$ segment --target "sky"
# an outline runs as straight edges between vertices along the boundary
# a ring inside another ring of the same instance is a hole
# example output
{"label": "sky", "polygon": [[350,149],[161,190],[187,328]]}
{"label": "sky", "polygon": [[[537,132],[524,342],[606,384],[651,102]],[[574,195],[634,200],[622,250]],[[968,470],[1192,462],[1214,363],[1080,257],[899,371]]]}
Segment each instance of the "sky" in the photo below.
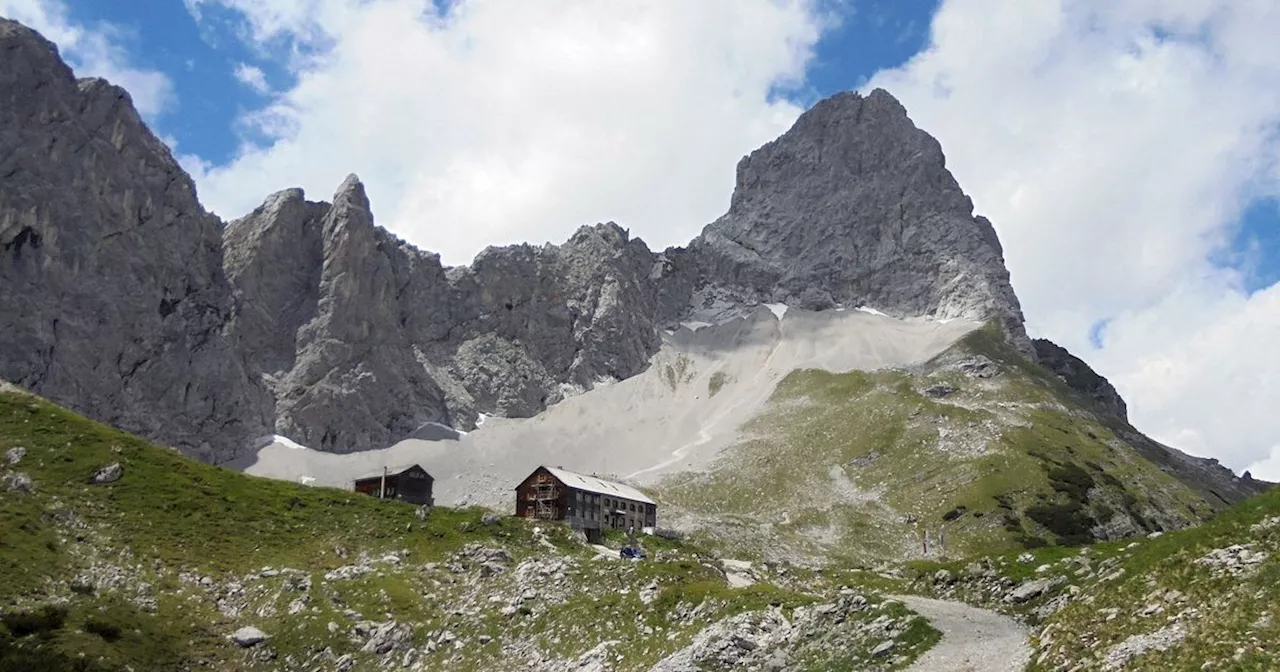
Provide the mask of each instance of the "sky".
{"label": "sky", "polygon": [[1082,357],[1113,382],[1128,402],[1133,424],[1160,441],[1280,481],[1280,221],[1280,50],[1270,46],[1280,31],[1280,3],[1268,0],[681,0],[616,3],[565,0],[192,0],[0,0],[0,13],[33,26],[54,41],[79,75],[103,76],[128,88],[144,117],[195,179],[204,205],[227,220],[245,214],[275,190],[301,185],[313,200],[326,199],[349,172],[364,180],[379,224],[452,264],[464,264],[489,244],[560,242],[583,224],[615,220],[656,248],[683,243],[727,209],[737,159],[786,130],[803,110],[832,92],[883,87],[902,100],[914,122],[940,140],[953,174],[996,228],[1033,336],[1050,338]]}

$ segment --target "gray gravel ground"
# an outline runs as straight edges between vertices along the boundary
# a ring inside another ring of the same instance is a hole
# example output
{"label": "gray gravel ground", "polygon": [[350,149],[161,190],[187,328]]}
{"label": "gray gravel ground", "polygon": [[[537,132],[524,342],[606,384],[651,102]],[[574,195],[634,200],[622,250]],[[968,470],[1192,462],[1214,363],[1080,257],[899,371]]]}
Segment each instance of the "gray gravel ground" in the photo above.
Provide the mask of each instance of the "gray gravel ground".
{"label": "gray gravel ground", "polygon": [[913,596],[893,596],[929,620],[931,624],[943,634],[941,641],[915,662],[908,672],[1022,672],[1030,659],[1031,653],[1026,629],[1010,617],[960,603]]}

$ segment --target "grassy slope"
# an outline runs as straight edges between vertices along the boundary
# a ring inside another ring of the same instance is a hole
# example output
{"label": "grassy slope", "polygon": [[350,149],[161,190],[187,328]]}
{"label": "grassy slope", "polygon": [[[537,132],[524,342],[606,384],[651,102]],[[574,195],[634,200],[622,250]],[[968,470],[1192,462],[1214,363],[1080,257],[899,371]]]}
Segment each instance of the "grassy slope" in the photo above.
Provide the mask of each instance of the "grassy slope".
{"label": "grassy slope", "polygon": [[[948,552],[957,555],[1050,543],[1078,543],[1102,535],[1179,527],[1211,515],[1212,508],[1197,494],[1136,453],[1082,407],[1065,386],[1050,373],[1026,362],[990,333],[978,331],[920,370],[837,373],[794,371],[777,387],[768,410],[743,427],[743,437],[708,475],[674,477],[659,492],[663,502],[719,521],[703,538],[736,553],[759,554],[780,547],[857,562],[879,558],[902,559],[917,554],[923,532],[947,523]],[[973,378],[947,364],[978,353],[998,362],[1003,372],[990,380]],[[946,384],[959,390],[939,400],[922,393],[926,388]],[[766,523],[764,535],[757,534],[760,520]]]}
{"label": "grassy slope", "polygon": [[[406,548],[414,558],[440,559],[469,541],[528,536],[510,521],[496,527],[479,525],[479,511],[436,510],[425,524],[415,519],[413,506],[387,505],[365,496],[246,476],[198,463],[29,396],[0,393],[0,448],[23,446],[27,454],[15,468],[33,478],[37,492],[29,497],[5,492],[0,515],[0,599],[9,604],[65,594],[67,581],[97,561],[133,568],[142,579],[156,582],[160,617],[142,612],[124,600],[71,594],[67,624],[77,626],[94,616],[119,624],[126,634],[113,643],[70,626],[57,630],[46,644],[55,651],[85,652],[109,666],[126,661],[154,670],[184,661],[218,659],[226,650],[227,620],[209,606],[178,602],[164,594],[179,588],[172,575],[159,576],[154,566],[176,568],[199,575],[236,576],[263,567],[294,567],[320,572],[342,566],[354,548],[376,554]],[[114,461],[122,464],[126,473],[119,482],[101,487],[88,484],[96,470]],[[460,531],[460,523],[470,521],[472,532]]]}
{"label": "grassy slope", "polygon": [[[1280,669],[1280,567],[1280,490],[1273,490],[1232,507],[1206,524],[1149,538],[1100,543],[1080,549],[1036,548],[1019,559],[1016,553],[946,563],[914,562],[909,569],[915,579],[906,589],[942,597],[956,598],[1023,616],[1036,627],[1033,643],[1039,650],[1030,670],[1105,669],[1107,659],[1125,640],[1180,626],[1187,635],[1164,650],[1152,649],[1130,659],[1124,670],[1224,670],[1259,671]],[[1009,604],[991,590],[992,582],[972,578],[983,568],[991,568],[1011,586],[1033,579],[1059,580],[1060,584],[1049,593],[1023,604]],[[1267,557],[1238,575],[1198,562],[1212,551],[1238,545]],[[956,584],[935,581],[939,569],[961,578]],[[1054,602],[1070,597],[1059,610],[1049,608]]]}
{"label": "grassy slope", "polygon": [[[746,589],[729,589],[714,562],[685,544],[649,539],[651,560],[641,563],[598,562],[559,525],[536,527],[511,517],[485,526],[479,510],[434,509],[424,522],[411,506],[340,491],[257,478],[197,463],[29,396],[0,391],[0,452],[21,445],[27,453],[12,469],[32,477],[34,493],[0,492],[0,669],[221,669],[313,669],[307,658],[323,647],[356,655],[360,669],[375,669],[376,658],[350,639],[350,609],[375,622],[390,618],[413,625],[417,647],[446,629],[466,641],[465,648],[438,651],[421,669],[481,670],[506,668],[505,647],[529,644],[551,656],[571,660],[608,638],[616,640],[621,670],[641,670],[688,643],[708,624],[736,613],[770,607],[788,610],[833,594],[838,587],[815,575],[789,575],[790,588],[763,582]],[[815,670],[861,667],[875,641],[843,641],[829,647],[808,646],[802,659]],[[498,609],[531,585],[516,570],[522,561],[553,564],[565,579],[534,578],[540,593],[528,611],[503,616]],[[512,559],[506,572],[488,578],[458,553],[475,542],[507,551]],[[244,624],[268,631],[275,660],[258,660],[261,649],[239,650],[225,636]],[[352,581],[326,581],[324,572],[392,552],[400,552],[401,564],[372,564],[376,571]],[[903,666],[931,644],[937,633],[918,622],[900,640]],[[110,485],[90,485],[94,471],[114,461],[124,465],[124,478]],[[646,607],[639,598],[641,588],[652,583],[663,587],[659,598]],[[672,611],[705,604],[699,618],[672,621]],[[886,606],[852,616],[869,621],[896,607]],[[307,599],[300,614],[287,614],[291,602]],[[264,567],[298,570],[263,576]],[[200,586],[200,577],[211,577],[214,588]],[[312,581],[309,590],[296,587],[304,578]]]}

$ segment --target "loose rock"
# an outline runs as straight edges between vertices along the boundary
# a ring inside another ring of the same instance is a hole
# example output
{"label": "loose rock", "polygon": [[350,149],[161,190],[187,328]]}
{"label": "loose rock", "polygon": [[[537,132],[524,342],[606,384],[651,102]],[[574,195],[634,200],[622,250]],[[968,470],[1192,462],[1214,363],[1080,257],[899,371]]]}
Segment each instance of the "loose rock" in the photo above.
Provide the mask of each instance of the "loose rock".
{"label": "loose rock", "polygon": [[237,630],[229,637],[231,641],[242,648],[249,648],[257,645],[266,640],[268,635],[258,628],[250,626],[246,626]]}
{"label": "loose rock", "polygon": [[122,466],[118,463],[112,463],[98,470],[94,475],[92,479],[92,483],[97,484],[107,484],[115,482],[122,478],[124,471]]}
{"label": "loose rock", "polygon": [[21,472],[11,472],[5,476],[5,480],[8,490],[21,493],[30,493],[34,490],[33,482],[30,476]]}

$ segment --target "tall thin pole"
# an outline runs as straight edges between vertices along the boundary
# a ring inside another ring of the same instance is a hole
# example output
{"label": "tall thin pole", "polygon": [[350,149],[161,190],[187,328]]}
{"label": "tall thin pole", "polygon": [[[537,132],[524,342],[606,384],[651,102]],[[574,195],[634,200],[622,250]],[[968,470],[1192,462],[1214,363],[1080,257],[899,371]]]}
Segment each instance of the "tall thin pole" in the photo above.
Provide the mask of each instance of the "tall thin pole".
{"label": "tall thin pole", "polygon": [[385,499],[386,486],[387,468],[388,467],[384,466],[383,473],[381,479],[381,486],[379,498],[381,499]]}

